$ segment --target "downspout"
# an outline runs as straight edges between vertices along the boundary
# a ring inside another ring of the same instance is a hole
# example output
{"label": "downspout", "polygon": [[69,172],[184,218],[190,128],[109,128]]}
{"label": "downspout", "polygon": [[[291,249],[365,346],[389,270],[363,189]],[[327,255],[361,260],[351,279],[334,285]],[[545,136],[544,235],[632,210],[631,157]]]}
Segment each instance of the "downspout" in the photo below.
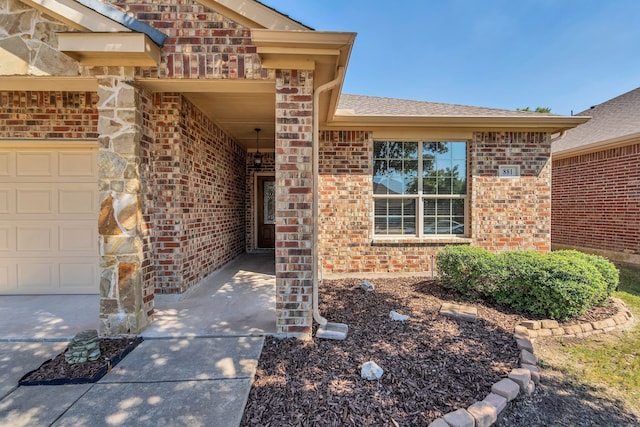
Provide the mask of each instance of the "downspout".
{"label": "downspout", "polygon": [[313,106],[313,144],[312,148],[313,152],[312,160],[313,164],[313,246],[312,250],[313,266],[312,276],[313,286],[313,318],[319,325],[323,326],[327,325],[327,320],[319,314],[319,308],[318,294],[319,268],[319,98],[322,93],[337,86],[343,78],[345,71],[344,67],[340,66],[337,71],[337,77],[333,80],[320,86],[314,91]]}

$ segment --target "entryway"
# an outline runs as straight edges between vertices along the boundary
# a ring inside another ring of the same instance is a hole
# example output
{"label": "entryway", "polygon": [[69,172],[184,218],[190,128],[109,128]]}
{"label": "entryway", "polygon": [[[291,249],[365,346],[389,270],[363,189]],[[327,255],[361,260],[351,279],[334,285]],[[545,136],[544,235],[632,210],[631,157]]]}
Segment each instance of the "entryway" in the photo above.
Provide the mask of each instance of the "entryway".
{"label": "entryway", "polygon": [[146,338],[175,337],[188,337],[270,335],[276,333],[275,294],[275,262],[273,252],[254,254],[245,253],[241,255],[220,270],[210,275],[193,288],[181,295],[155,295],[155,307],[154,322],[140,334]]}
{"label": "entryway", "polygon": [[257,231],[257,249],[271,249],[275,248],[275,176],[257,176],[256,186],[257,196],[257,223],[256,227]]}

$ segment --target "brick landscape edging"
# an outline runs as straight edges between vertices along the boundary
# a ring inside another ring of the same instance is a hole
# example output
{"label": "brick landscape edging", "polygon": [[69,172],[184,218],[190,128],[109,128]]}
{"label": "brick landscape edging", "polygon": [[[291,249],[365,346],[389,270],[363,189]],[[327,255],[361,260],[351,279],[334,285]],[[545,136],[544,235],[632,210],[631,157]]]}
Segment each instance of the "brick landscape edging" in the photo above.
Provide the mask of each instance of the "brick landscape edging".
{"label": "brick landscape edging", "polygon": [[[526,321],[522,322],[515,328],[514,335],[520,353],[519,362],[520,367],[512,370],[507,377],[494,384],[491,389],[491,393],[482,401],[477,401],[466,409],[459,409],[431,422],[427,427],[488,427],[495,423],[499,414],[506,408],[508,403],[522,393],[529,396],[535,391],[535,387],[540,383],[540,376],[532,340],[538,337],[586,337],[594,334],[605,333],[622,327],[629,323],[634,317],[621,300],[612,298],[613,304],[618,307],[618,312],[612,317],[602,320],[561,327],[556,320]],[[448,317],[457,318],[447,312]]]}

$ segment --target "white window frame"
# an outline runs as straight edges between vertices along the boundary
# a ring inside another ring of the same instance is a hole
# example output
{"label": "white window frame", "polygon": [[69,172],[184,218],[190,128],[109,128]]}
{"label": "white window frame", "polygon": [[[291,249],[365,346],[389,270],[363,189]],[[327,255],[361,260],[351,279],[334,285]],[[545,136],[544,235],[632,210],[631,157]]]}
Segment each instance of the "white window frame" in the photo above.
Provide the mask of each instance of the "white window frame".
{"label": "white window frame", "polygon": [[[417,161],[418,165],[417,177],[419,176],[417,194],[377,194],[373,193],[373,217],[372,232],[375,239],[383,239],[387,238],[398,239],[410,239],[415,238],[435,240],[445,238],[466,238],[469,236],[468,229],[469,207],[468,200],[470,179],[469,178],[469,147],[470,141],[462,139],[458,140],[443,140],[439,141],[425,140],[420,141],[395,139],[390,138],[382,140],[375,140],[374,143],[379,142],[408,142],[417,143],[419,156]],[[441,195],[427,194],[423,194],[423,158],[422,156],[424,143],[440,142],[444,143],[455,142],[466,142],[465,165],[466,194]],[[416,200],[416,234],[376,234],[375,229],[375,203],[376,199],[399,199]],[[464,201],[464,234],[424,234],[424,201],[427,199],[440,199],[449,200],[456,199]],[[375,154],[371,161],[375,161]]]}

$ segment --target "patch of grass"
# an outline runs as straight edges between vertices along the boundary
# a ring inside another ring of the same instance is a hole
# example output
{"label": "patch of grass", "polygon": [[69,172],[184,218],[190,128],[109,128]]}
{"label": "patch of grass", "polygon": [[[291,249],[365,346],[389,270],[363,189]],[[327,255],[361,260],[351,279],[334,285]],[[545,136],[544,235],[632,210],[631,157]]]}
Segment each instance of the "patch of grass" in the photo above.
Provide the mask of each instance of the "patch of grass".
{"label": "patch of grass", "polygon": [[[576,344],[568,345],[564,347],[568,357],[568,363],[561,368],[587,384],[600,385],[608,389],[617,391],[628,397],[630,404],[636,408],[640,408],[640,323],[633,330],[623,332],[616,336],[587,340],[582,340]],[[620,274],[620,284],[615,296],[622,299],[633,312],[636,318],[640,318],[640,268],[634,268],[626,266],[619,266]]]}

